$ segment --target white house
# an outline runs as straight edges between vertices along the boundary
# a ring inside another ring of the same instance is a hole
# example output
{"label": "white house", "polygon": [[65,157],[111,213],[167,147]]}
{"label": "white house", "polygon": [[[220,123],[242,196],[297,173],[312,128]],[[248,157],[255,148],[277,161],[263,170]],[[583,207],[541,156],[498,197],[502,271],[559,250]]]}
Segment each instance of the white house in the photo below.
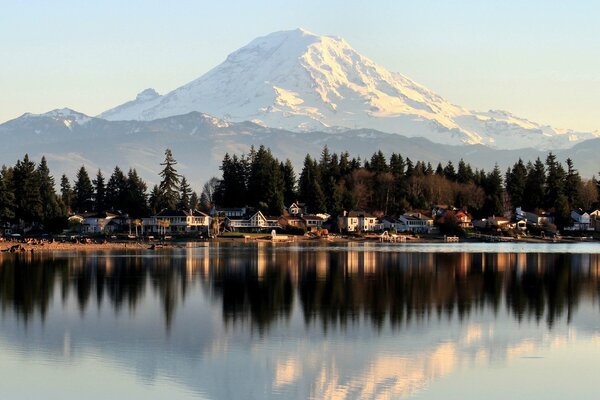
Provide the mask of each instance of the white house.
{"label": "white house", "polygon": [[546,212],[536,213],[525,211],[520,207],[516,208],[516,217],[517,221],[524,220],[529,224],[537,226],[551,224],[554,222],[554,218],[550,214]]}
{"label": "white house", "polygon": [[153,233],[208,233],[211,217],[204,213],[197,210],[164,210],[159,213],[149,218],[143,218],[143,226],[144,232]]}
{"label": "white house", "polygon": [[379,225],[377,221],[377,218],[370,214],[360,210],[354,210],[348,213],[344,213],[344,215],[339,217],[340,226],[341,230],[349,232],[362,231],[373,231],[379,228]]}
{"label": "white house", "polygon": [[291,215],[302,215],[307,213],[307,209],[305,203],[293,202],[287,209],[288,213]]}
{"label": "white house", "polygon": [[400,229],[397,231],[406,231],[416,233],[429,233],[433,226],[433,219],[424,215],[420,213],[406,213],[401,215],[399,219],[400,225]]}
{"label": "white house", "polygon": [[278,217],[269,217],[265,216],[262,212],[259,211],[247,218],[245,217],[227,217],[225,221],[226,226],[232,231],[247,230],[259,230],[266,229],[277,228],[281,227],[278,221]]}
{"label": "white house", "polygon": [[571,212],[572,226],[564,229],[571,230],[578,230],[582,231],[587,230],[593,230],[591,223],[591,218],[590,214],[581,210],[574,210]]}

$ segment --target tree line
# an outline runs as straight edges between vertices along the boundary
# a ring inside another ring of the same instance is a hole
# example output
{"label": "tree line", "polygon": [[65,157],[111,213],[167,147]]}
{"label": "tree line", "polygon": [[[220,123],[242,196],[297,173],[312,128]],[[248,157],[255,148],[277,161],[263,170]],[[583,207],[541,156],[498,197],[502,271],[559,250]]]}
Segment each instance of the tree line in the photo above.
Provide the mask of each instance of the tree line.
{"label": "tree line", "polygon": [[0,224],[16,224],[22,226],[36,226],[55,233],[66,227],[66,219],[69,214],[99,211],[123,212],[135,219],[166,209],[209,209],[213,206],[228,207],[250,206],[272,215],[280,215],[285,207],[296,201],[305,203],[310,213],[339,214],[342,210],[363,209],[387,215],[397,215],[411,209],[429,209],[436,204],[445,204],[468,210],[476,217],[500,215],[508,209],[520,206],[527,210],[543,209],[554,212],[559,227],[568,222],[571,209],[588,209],[598,206],[599,181],[582,179],[571,160],[567,159],[564,165],[550,152],[544,161],[538,158],[533,163],[519,160],[503,174],[497,165],[489,172],[475,168],[461,159],[455,167],[452,161],[434,166],[428,162],[413,160],[393,152],[388,159],[381,150],[368,158],[352,157],[348,152],[334,153],[324,146],[318,159],[306,154],[301,171],[298,176],[290,160],[279,161],[267,147],[251,148],[248,154],[225,154],[220,167],[222,176],[212,178],[204,184],[200,196],[192,190],[186,178],[177,172],[177,163],[171,151],[167,148],[160,172],[160,183],[150,188],[133,167],[126,171],[117,166],[107,178],[100,169],[92,178],[84,166],[78,170],[74,181],[62,174],[58,192],[44,156],[37,164],[26,155],[13,166],[3,166],[0,172]]}
{"label": "tree line", "polygon": [[186,178],[178,173],[175,167],[177,163],[171,151],[167,149],[160,174],[161,182],[149,191],[146,182],[140,177],[135,168],[131,168],[126,172],[116,165],[108,180],[100,169],[92,178],[84,166],[79,169],[73,182],[64,174],[60,177],[59,190],[56,190],[54,178],[51,174],[45,157],[37,164],[26,155],[13,166],[3,166],[0,172],[0,225],[13,224],[23,227],[35,227],[52,232],[59,232],[67,226],[67,217],[72,214],[79,213],[109,211],[127,214],[133,218],[140,218],[164,209],[186,209],[199,207],[199,197],[191,188]]}
{"label": "tree line", "polygon": [[348,152],[333,153],[325,146],[318,159],[307,154],[298,179],[290,160],[283,162],[274,157],[270,150],[262,146],[257,150],[252,147],[248,155],[226,154],[221,165],[222,179],[213,178],[211,186],[215,203],[224,207],[251,206],[273,215],[279,215],[285,206],[297,200],[306,204],[309,212],[337,214],[343,210],[361,209],[377,211],[387,215],[400,214],[411,209],[428,209],[437,204],[453,205],[470,211],[476,216],[502,215],[508,208],[520,206],[528,210],[545,209],[555,212],[562,219],[567,218],[573,208],[589,209],[598,203],[598,182],[594,179],[584,181],[575,168],[572,160],[566,159],[565,167],[549,152],[544,164],[539,158],[532,162],[518,161],[503,174],[497,165],[489,172],[475,168],[461,159],[456,168],[451,161],[434,167],[430,162],[415,161],[394,152],[387,159],[381,151],[376,152],[369,158],[351,157]]}

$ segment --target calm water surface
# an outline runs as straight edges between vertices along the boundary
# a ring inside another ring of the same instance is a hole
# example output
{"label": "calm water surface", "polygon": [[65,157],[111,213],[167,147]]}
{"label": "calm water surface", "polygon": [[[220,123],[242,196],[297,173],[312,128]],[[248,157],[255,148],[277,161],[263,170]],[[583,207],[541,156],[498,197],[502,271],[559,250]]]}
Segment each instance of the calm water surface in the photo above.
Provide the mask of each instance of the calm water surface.
{"label": "calm water surface", "polygon": [[194,248],[155,251],[0,255],[0,399],[261,399],[265,398],[318,399],[507,399],[598,399],[600,355],[600,244],[550,245],[485,244],[409,245],[356,244],[275,246],[268,244],[233,245],[221,243]]}

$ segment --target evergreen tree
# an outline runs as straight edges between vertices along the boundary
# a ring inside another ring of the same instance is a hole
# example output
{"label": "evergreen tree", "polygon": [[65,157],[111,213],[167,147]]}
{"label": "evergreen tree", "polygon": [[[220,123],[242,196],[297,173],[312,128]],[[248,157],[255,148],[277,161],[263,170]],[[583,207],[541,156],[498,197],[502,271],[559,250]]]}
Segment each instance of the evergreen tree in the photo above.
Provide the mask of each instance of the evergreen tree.
{"label": "evergreen tree", "polygon": [[566,161],[567,168],[564,187],[565,194],[568,202],[571,207],[575,207],[579,203],[578,198],[578,194],[581,190],[583,184],[580,176],[578,172],[575,168],[572,160],[569,157]]}
{"label": "evergreen tree", "polygon": [[162,179],[159,186],[161,194],[160,199],[161,201],[160,208],[172,209],[176,209],[179,199],[179,190],[180,178],[175,167],[177,163],[174,158],[170,149],[166,149],[164,162],[159,165],[163,165],[163,169],[159,174]]}
{"label": "evergreen tree", "polygon": [[448,161],[447,165],[445,166],[443,171],[446,178],[452,181],[456,181],[457,179],[457,175],[454,167],[452,161]]}
{"label": "evergreen tree", "polygon": [[556,159],[556,157],[551,151],[546,158],[547,174],[546,184],[545,203],[546,207],[553,207],[556,203],[559,196],[565,194],[564,189],[564,183],[566,174],[561,164]]}
{"label": "evergreen tree", "polygon": [[484,190],[486,194],[486,200],[484,204],[484,209],[488,215],[503,215],[503,181],[501,172],[497,164],[496,164],[494,169],[486,177],[486,181],[484,186]]}
{"label": "evergreen tree", "polygon": [[179,201],[177,207],[178,209],[183,210],[189,210],[191,207],[190,202],[192,190],[185,177],[186,176],[182,176],[180,184]]}
{"label": "evergreen tree", "polygon": [[460,159],[458,166],[457,179],[458,183],[469,183],[473,181],[474,177],[474,175],[471,167],[469,164],[465,163],[463,159]]}
{"label": "evergreen tree", "polygon": [[94,191],[93,186],[86,169],[83,165],[77,173],[76,180],[73,191],[73,207],[76,212],[81,212],[92,211],[94,207]]}
{"label": "evergreen tree", "polygon": [[442,165],[440,161],[437,166],[435,171],[435,175],[440,176],[444,176],[444,170]]}
{"label": "evergreen tree", "polygon": [[196,191],[193,191],[190,197],[190,208],[195,210],[199,209],[200,204],[200,200]]}
{"label": "evergreen tree", "polygon": [[284,201],[283,194],[284,183],[280,172],[279,163],[272,155],[270,151],[264,148],[264,146],[260,146],[253,158],[250,167],[250,173],[248,179],[248,197],[251,205],[255,207],[260,207],[266,212],[272,215],[280,215],[284,207],[283,202]]}
{"label": "evergreen tree", "polygon": [[161,193],[159,188],[158,185],[154,185],[150,193],[148,201],[151,214],[155,214],[161,211],[160,207],[161,201]]}
{"label": "evergreen tree", "polygon": [[523,205],[526,194],[527,180],[527,168],[520,158],[513,166],[513,168],[508,170],[505,177],[506,179],[506,189],[513,207],[522,207]]}
{"label": "evergreen tree", "polygon": [[390,172],[397,178],[404,177],[405,169],[405,164],[404,160],[400,154],[392,153],[391,157],[390,158]]}
{"label": "evergreen tree", "polygon": [[280,165],[280,169],[283,181],[283,190],[284,204],[287,206],[291,205],[293,202],[297,200],[296,187],[296,175],[291,161],[288,158],[285,163]]}
{"label": "evergreen tree", "polygon": [[61,199],[63,204],[66,209],[67,213],[71,213],[73,193],[71,187],[70,182],[65,173],[61,177],[60,185]]}
{"label": "evergreen tree", "polygon": [[92,181],[94,186],[94,199],[95,209],[98,211],[104,211],[108,208],[106,202],[106,190],[105,179],[100,169],[99,169],[97,173],[96,178]]}
{"label": "evergreen tree", "polygon": [[381,150],[373,154],[371,158],[370,164],[370,168],[366,168],[376,174],[385,173],[389,171],[385,156]]}
{"label": "evergreen tree", "polygon": [[304,160],[304,164],[299,181],[299,194],[300,200],[306,204],[309,212],[316,213],[326,211],[326,203],[325,196],[321,187],[320,180],[321,182],[317,163],[312,159],[310,155],[307,155]]}
{"label": "evergreen tree", "polygon": [[124,211],[128,206],[128,185],[127,178],[121,169],[117,165],[114,169],[112,174],[107,183],[106,188],[105,201],[108,208],[113,211]]}
{"label": "evergreen tree", "polygon": [[534,164],[528,163],[527,167],[528,173],[527,177],[526,190],[527,194],[523,200],[524,209],[531,211],[544,205],[546,176],[545,167],[542,161],[538,157]]}
{"label": "evergreen tree", "polygon": [[139,218],[148,214],[148,204],[146,190],[147,192],[147,185],[137,173],[136,169],[130,169],[127,176],[126,185],[127,186],[126,193],[125,209],[123,210],[133,218]]}
{"label": "evergreen tree", "polygon": [[11,188],[11,179],[10,175],[13,173],[5,166],[2,166],[0,173],[0,224],[6,223],[14,219],[15,215],[14,211],[15,209],[15,199],[14,194]]}
{"label": "evergreen tree", "polygon": [[43,207],[39,189],[40,187],[39,177],[36,171],[35,163],[30,160],[26,153],[23,159],[18,161],[13,169],[11,187],[15,197],[15,210],[16,218],[28,224],[30,224],[42,221],[43,213]]}
{"label": "evergreen tree", "polygon": [[54,178],[51,175],[45,157],[42,157],[40,164],[38,166],[37,171],[39,186],[40,198],[42,206],[42,221],[47,229],[54,230],[57,219],[64,216],[62,211],[54,188],[55,184]]}

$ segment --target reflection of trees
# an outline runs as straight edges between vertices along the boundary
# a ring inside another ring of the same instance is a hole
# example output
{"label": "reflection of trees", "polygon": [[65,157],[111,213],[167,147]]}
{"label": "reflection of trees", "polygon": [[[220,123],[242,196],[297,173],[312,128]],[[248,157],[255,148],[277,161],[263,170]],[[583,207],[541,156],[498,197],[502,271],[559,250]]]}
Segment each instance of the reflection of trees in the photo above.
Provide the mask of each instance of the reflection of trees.
{"label": "reflection of trees", "polygon": [[290,316],[296,294],[307,325],[319,322],[326,330],[330,326],[351,324],[361,318],[367,318],[377,328],[387,322],[396,327],[430,318],[467,318],[472,313],[486,309],[496,313],[504,306],[517,320],[532,319],[545,322],[550,328],[560,317],[570,321],[582,297],[595,300],[598,296],[598,274],[600,259],[597,255],[573,254],[509,254],[417,253],[318,250],[301,252],[281,252],[269,247],[244,249],[224,248],[217,257],[208,250],[201,258],[192,252],[183,257],[166,252],[152,257],[110,257],[106,254],[70,257],[24,254],[0,256],[0,306],[5,313],[8,309],[27,321],[37,312],[43,319],[54,296],[62,298],[63,302],[76,301],[82,314],[93,305],[99,308],[106,304],[118,312],[125,306],[133,312],[149,296],[156,296],[161,302],[167,330],[175,316],[178,304],[184,300],[194,282],[201,283],[222,305],[224,320],[229,323],[248,321],[262,333],[274,322]]}

